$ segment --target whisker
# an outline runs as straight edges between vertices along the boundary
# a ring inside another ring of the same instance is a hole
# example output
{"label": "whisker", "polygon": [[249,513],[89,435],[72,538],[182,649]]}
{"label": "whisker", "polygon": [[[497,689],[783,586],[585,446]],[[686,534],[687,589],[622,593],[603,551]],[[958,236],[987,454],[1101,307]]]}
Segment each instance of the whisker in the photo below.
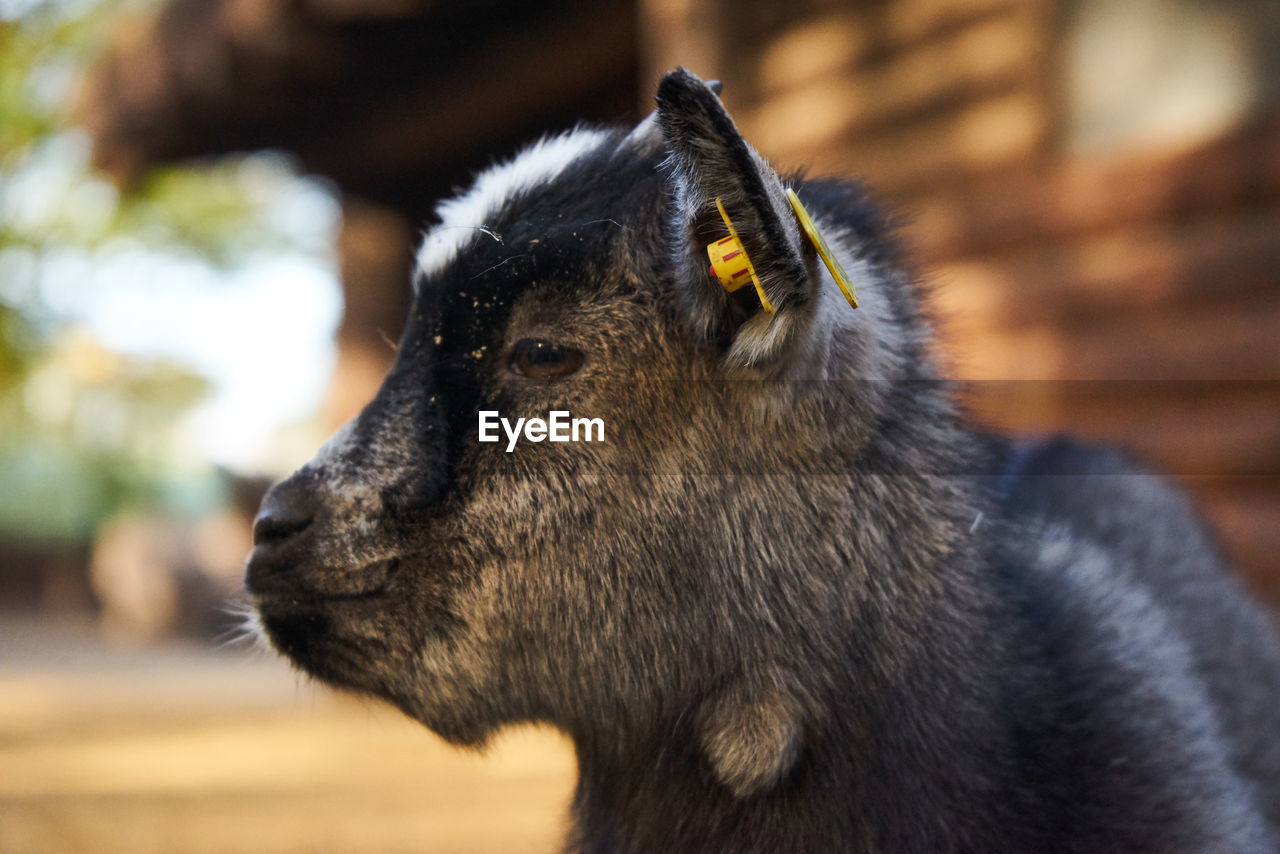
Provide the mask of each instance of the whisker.
{"label": "whisker", "polygon": [[488,273],[497,268],[502,266],[509,262],[520,258],[531,257],[528,253],[522,253],[516,255],[510,256],[502,261],[482,271],[471,278],[473,280]]}
{"label": "whisker", "polygon": [[220,607],[221,612],[239,622],[220,633],[216,640],[219,647],[223,648],[240,647],[247,647],[256,652],[270,652],[270,645],[257,610],[248,602],[241,600],[229,600]]}
{"label": "whisker", "polygon": [[444,230],[465,229],[479,231],[491,237],[499,244],[503,244],[502,236],[498,233],[486,226],[448,225],[440,225],[431,230],[439,229]]}

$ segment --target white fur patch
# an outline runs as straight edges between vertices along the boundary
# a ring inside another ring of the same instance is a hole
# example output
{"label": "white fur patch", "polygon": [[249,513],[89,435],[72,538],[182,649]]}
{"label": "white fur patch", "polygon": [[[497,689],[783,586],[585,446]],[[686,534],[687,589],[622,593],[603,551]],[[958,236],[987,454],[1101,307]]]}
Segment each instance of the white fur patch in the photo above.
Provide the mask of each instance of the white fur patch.
{"label": "white fur patch", "polygon": [[498,164],[479,174],[470,190],[459,196],[442,201],[435,209],[441,223],[428,231],[417,254],[417,280],[437,274],[456,259],[461,250],[479,236],[500,241],[501,236],[483,230],[487,222],[508,199],[554,179],[577,157],[598,147],[609,134],[601,130],[577,129],[559,135],[545,137],[531,145],[509,161]]}

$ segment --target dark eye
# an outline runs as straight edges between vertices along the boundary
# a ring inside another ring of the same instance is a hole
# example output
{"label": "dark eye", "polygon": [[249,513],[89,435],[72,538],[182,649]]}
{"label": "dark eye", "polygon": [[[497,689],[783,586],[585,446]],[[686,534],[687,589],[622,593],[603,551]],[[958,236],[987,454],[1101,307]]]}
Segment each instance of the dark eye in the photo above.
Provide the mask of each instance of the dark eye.
{"label": "dark eye", "polygon": [[582,352],[572,348],[564,347],[543,339],[523,339],[516,344],[511,355],[510,366],[513,371],[523,376],[534,379],[551,379],[567,376],[577,371],[585,360]]}

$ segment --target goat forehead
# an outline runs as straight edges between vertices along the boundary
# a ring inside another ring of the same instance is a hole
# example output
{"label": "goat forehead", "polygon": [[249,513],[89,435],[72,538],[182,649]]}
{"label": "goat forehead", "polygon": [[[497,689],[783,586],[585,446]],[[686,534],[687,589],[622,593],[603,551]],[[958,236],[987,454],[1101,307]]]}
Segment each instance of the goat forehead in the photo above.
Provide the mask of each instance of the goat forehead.
{"label": "goat forehead", "polygon": [[[415,281],[417,313],[435,320],[418,330],[437,346],[472,354],[496,342],[515,303],[531,288],[540,287],[573,298],[625,277],[625,266],[638,255],[651,256],[655,228],[662,219],[663,179],[659,171],[660,152],[639,155],[614,148],[620,132],[581,131],[556,139],[563,142],[554,169],[541,160],[550,143],[544,141],[511,163],[518,166],[531,156],[539,169],[540,183],[505,183],[505,195],[495,194],[481,225],[462,226],[453,217],[431,232],[423,253],[430,255],[442,246],[446,248],[421,264]],[[504,165],[479,178],[477,185],[507,173]],[[519,172],[527,176],[537,170],[532,166]]]}
{"label": "goat forehead", "polygon": [[577,159],[600,148],[615,134],[607,131],[580,128],[566,133],[541,139],[510,160],[494,166],[480,174],[467,192],[442,202],[437,206],[436,213],[441,222],[426,234],[416,258],[418,279],[437,275],[456,259],[464,248],[473,244],[477,236],[489,232],[490,239],[499,239],[489,227],[494,218],[516,198],[555,180]]}

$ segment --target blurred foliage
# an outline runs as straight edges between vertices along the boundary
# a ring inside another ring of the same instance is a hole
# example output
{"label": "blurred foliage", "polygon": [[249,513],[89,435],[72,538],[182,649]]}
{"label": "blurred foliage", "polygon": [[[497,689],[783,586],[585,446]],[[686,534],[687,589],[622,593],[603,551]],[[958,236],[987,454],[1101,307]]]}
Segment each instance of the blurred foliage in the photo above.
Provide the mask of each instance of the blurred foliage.
{"label": "blurred foliage", "polygon": [[24,317],[13,307],[0,301],[0,396],[8,395],[25,377],[27,368],[31,363],[39,348],[36,335]]}
{"label": "blurred foliage", "polygon": [[[177,475],[173,465],[176,437],[167,425],[204,395],[206,382],[174,364],[134,359],[105,351],[82,329],[71,328],[58,334],[33,363],[15,393],[0,394],[0,485],[0,530],[55,539],[79,539],[90,535],[100,519],[127,503],[174,504]],[[207,476],[195,478],[191,486],[207,494],[211,486]]]}
{"label": "blurred foliage", "polygon": [[[152,4],[111,0],[0,0],[0,536],[86,539],[102,519],[125,505],[138,503],[189,504],[208,499],[213,472],[183,454],[180,418],[209,391],[207,381],[173,362],[113,354],[99,345],[67,308],[67,289],[94,287],[93,271],[124,253],[152,252],[196,260],[218,269],[234,269],[253,253],[296,246],[296,240],[271,201],[292,176],[282,157],[265,154],[230,158],[195,167],[158,169],[125,195],[91,169],[89,139],[69,124],[78,79],[125,12]],[[60,288],[61,301],[49,296]]]}

